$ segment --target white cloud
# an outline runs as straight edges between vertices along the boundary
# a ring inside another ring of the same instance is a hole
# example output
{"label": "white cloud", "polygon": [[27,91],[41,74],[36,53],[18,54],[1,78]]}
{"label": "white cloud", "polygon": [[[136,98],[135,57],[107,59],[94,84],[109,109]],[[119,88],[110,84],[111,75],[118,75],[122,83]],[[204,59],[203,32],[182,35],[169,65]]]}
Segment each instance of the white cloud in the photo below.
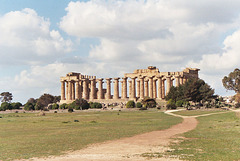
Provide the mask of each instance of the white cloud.
{"label": "white cloud", "polygon": [[[87,2],[71,2],[66,9],[67,13],[62,19],[60,23],[60,28],[69,34],[78,38],[87,37],[99,38],[100,44],[91,48],[89,57],[92,61],[101,62],[103,67],[112,66],[111,74],[116,74],[113,69],[124,71],[128,68],[127,72],[131,72],[135,68],[145,68],[149,65],[156,65],[162,71],[171,71],[179,70],[186,66],[199,67],[203,76],[217,88],[221,86],[221,81],[215,84],[213,84],[213,80],[221,80],[221,77],[233,68],[238,66],[237,61],[239,58],[239,37],[237,32],[230,36],[223,42],[224,37],[226,37],[229,32],[238,30],[240,25],[239,16],[240,1],[234,0],[230,3],[226,0],[220,0],[192,2],[186,0],[172,1],[157,0],[137,1],[128,0],[124,1],[96,1],[92,0]],[[213,79],[211,73],[217,73]]]}
{"label": "white cloud", "polygon": [[72,42],[69,40],[64,40],[58,31],[54,30],[50,31],[50,21],[39,16],[37,14],[34,10],[26,8],[21,11],[13,11],[0,16],[0,52],[1,56],[0,63],[3,64],[8,64],[8,66],[11,61],[11,64],[39,64],[54,61],[56,56],[61,56],[68,52],[72,51]]}

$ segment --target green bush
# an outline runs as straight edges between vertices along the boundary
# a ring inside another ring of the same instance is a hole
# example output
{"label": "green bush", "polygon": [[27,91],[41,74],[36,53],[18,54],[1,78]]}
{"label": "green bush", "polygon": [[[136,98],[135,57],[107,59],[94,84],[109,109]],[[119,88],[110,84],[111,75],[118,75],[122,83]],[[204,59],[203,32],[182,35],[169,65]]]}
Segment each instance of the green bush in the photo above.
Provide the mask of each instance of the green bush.
{"label": "green bush", "polygon": [[67,109],[68,108],[66,103],[62,103],[64,104],[61,104],[59,108],[62,109]]}
{"label": "green bush", "polygon": [[97,102],[91,103],[93,102],[89,103],[90,104],[90,108],[97,109],[101,109],[102,108],[102,104]]}
{"label": "green bush", "polygon": [[126,107],[129,108],[134,108],[135,106],[135,102],[131,100],[127,102]]}
{"label": "green bush", "polygon": [[142,106],[141,102],[137,102],[136,105],[137,108],[141,108]]}
{"label": "green bush", "polygon": [[12,109],[12,105],[11,104],[7,102],[4,102],[1,104],[0,111],[11,110]]}
{"label": "green bush", "polygon": [[56,103],[55,102],[52,106],[52,109],[58,109],[59,107],[60,106]]}
{"label": "green bush", "polygon": [[24,110],[28,111],[35,110],[35,109],[32,103],[28,102],[24,105]]}
{"label": "green bush", "polygon": [[166,105],[167,109],[176,109],[177,107],[175,103],[172,99],[169,99],[168,103],[167,101],[167,107]]}
{"label": "green bush", "polygon": [[90,105],[89,104],[86,100],[82,99],[78,99],[76,100],[67,106],[70,107],[73,109],[78,110],[82,110],[89,109]]}
{"label": "green bush", "polygon": [[74,111],[72,107],[68,107],[68,112],[70,113],[74,112]]}
{"label": "green bush", "polygon": [[41,105],[37,102],[35,106],[34,107],[35,110],[43,110],[44,108],[45,107]]}
{"label": "green bush", "polygon": [[178,107],[182,107],[184,102],[183,100],[178,100],[176,103],[177,108]]}
{"label": "green bush", "polygon": [[156,107],[156,101],[154,99],[147,97],[146,97],[142,100],[142,104],[146,107],[148,108],[152,108]]}
{"label": "green bush", "polygon": [[11,103],[12,108],[15,109],[21,109],[19,108],[23,105],[19,102],[15,102],[17,103]]}
{"label": "green bush", "polygon": [[167,109],[176,109],[178,107],[174,104],[167,104]]}

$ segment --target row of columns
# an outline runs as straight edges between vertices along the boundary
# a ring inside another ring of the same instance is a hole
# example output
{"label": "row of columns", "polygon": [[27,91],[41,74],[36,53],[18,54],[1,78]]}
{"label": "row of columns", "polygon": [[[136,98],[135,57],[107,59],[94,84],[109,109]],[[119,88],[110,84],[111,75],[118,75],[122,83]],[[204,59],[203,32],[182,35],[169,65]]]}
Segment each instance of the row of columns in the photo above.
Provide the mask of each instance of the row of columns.
{"label": "row of columns", "polygon": [[[187,79],[179,76],[174,77],[170,76],[162,77],[164,76],[151,77],[147,77],[143,76],[136,79],[138,77],[133,77],[127,82],[127,77],[122,78],[121,85],[122,83],[121,90],[121,99],[127,99],[129,93],[129,99],[134,99],[138,98],[142,99],[147,96],[151,98],[155,98],[164,99],[170,90],[173,85],[173,81],[175,78],[175,87],[185,83]],[[91,79],[72,80],[66,81],[68,80],[61,81],[61,100],[73,100],[81,98],[93,100],[94,99],[120,99],[119,90],[119,78],[113,78],[114,88],[114,93],[112,98],[111,91],[111,82],[112,78],[106,78],[106,89],[103,89],[103,83],[104,83],[102,78],[96,79],[93,78]],[[127,90],[127,85],[129,82],[129,90]],[[167,82],[166,85],[166,93],[165,90],[165,81]],[[98,83],[98,88],[96,88],[96,83]]]}

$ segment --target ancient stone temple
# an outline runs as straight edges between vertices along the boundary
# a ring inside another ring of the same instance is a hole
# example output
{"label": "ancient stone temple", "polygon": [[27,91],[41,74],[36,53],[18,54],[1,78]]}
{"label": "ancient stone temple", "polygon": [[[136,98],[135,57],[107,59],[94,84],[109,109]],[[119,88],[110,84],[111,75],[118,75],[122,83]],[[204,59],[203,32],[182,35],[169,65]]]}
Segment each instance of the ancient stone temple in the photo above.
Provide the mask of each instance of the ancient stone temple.
{"label": "ancient stone temple", "polygon": [[[137,101],[142,99],[145,97],[156,98],[154,99],[160,100],[164,99],[167,94],[172,86],[178,86],[185,83],[189,78],[198,78],[198,73],[199,69],[195,68],[187,68],[180,72],[160,72],[159,69],[153,66],[149,66],[148,69],[137,69],[132,73],[128,73],[124,74],[124,77],[110,78],[96,78],[96,76],[83,75],[80,73],[68,73],[65,77],[61,77],[61,103],[70,103],[76,99],[82,98],[89,101],[100,102],[126,102],[129,100],[133,100]],[[105,84],[106,88],[103,88]]]}

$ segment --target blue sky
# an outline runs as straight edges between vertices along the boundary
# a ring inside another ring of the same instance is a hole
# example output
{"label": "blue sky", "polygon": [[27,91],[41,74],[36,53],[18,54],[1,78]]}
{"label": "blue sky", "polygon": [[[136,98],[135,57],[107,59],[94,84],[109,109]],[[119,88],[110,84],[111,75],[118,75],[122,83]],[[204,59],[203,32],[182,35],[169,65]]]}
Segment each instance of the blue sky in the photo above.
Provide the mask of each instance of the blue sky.
{"label": "blue sky", "polygon": [[13,93],[14,101],[25,103],[30,97],[37,98],[44,93],[49,93],[55,95],[60,95],[60,85],[59,78],[69,72],[73,71],[100,77],[120,77],[127,72],[131,72],[135,69],[144,69],[151,65],[157,66],[162,72],[169,71],[180,71],[187,67],[200,68],[200,77],[213,87],[218,95],[230,95],[234,92],[227,92],[222,86],[221,79],[230,72],[239,67],[240,51],[239,45],[240,41],[240,2],[236,0],[231,1],[223,0],[204,0],[197,2],[186,0],[167,1],[163,0],[120,0],[116,1],[108,0],[91,0],[87,1],[49,0],[42,1],[36,0],[0,0],[0,92],[8,91]]}

